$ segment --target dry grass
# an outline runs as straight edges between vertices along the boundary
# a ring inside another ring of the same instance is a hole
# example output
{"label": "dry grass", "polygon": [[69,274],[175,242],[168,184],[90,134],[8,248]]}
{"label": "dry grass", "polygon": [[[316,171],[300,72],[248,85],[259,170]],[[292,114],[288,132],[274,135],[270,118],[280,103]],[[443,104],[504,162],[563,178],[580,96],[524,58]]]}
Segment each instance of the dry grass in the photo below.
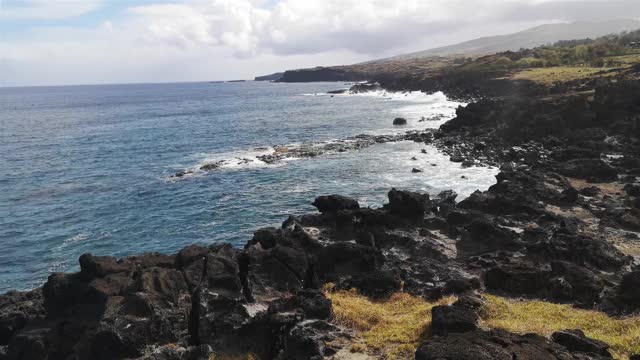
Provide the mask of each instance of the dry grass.
{"label": "dry grass", "polygon": [[[438,305],[449,305],[455,301],[455,297],[448,297],[435,302],[429,302],[421,298],[404,293],[398,293],[383,301],[373,301],[353,291],[334,291],[330,286],[325,289],[326,296],[333,301],[334,323],[354,331],[360,339],[355,341],[351,347],[351,352],[365,352],[376,357],[387,359],[412,359],[416,349],[422,339],[430,336],[431,309]],[[618,319],[612,318],[601,312],[576,309],[571,306],[531,300],[521,301],[485,294],[486,305],[483,311],[482,326],[486,328],[497,328],[516,333],[534,333],[544,336],[550,336],[553,332],[568,329],[582,329],[587,336],[609,343],[611,351],[615,359],[627,359],[629,355],[640,353],[640,317]]]}
{"label": "dry grass", "polygon": [[485,294],[486,305],[483,316],[483,326],[490,328],[498,328],[517,333],[533,333],[548,336],[557,331],[567,329],[582,329],[587,336],[606,342],[611,346],[611,351],[615,358],[625,359],[632,354],[640,353],[640,317],[621,319],[610,318],[606,314],[594,311],[576,309],[568,305],[562,305],[539,301],[524,301],[512,300]]}
{"label": "dry grass", "polygon": [[632,53],[616,56],[611,56],[606,58],[606,61],[611,62],[617,65],[617,66],[626,67],[634,65],[640,63],[640,53],[636,52]]}
{"label": "dry grass", "polygon": [[334,322],[340,325],[353,330],[360,334],[364,342],[364,347],[358,344],[352,347],[352,351],[361,351],[365,348],[368,353],[387,359],[408,359],[413,357],[421,338],[429,336],[431,319],[431,310],[434,306],[452,303],[456,298],[450,297],[432,303],[418,297],[414,297],[404,293],[398,293],[383,301],[373,301],[353,291],[332,291],[329,287],[325,294],[333,302]]}
{"label": "dry grass", "polygon": [[619,196],[624,193],[624,184],[616,182],[600,183],[591,183],[583,179],[567,178],[567,180],[571,186],[579,190],[589,187],[595,187],[600,188],[601,194],[605,195],[614,196]]}
{"label": "dry grass", "polygon": [[578,67],[552,67],[548,68],[541,68],[529,69],[516,72],[511,76],[512,79],[517,80],[527,80],[546,85],[552,85],[561,82],[567,82],[587,78],[595,75],[602,76],[611,76],[615,74],[606,72],[606,71],[610,69],[604,68]]}

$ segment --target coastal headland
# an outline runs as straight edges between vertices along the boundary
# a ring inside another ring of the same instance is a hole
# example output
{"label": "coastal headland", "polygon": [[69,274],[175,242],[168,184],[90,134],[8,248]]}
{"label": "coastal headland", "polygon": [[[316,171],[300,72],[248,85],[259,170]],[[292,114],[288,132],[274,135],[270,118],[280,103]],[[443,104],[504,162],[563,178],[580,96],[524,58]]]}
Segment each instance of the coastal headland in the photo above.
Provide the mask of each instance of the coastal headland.
{"label": "coastal headland", "polygon": [[[174,254],[147,253],[118,259],[97,254],[81,255],[79,273],[52,273],[42,287],[26,292],[10,292],[0,296],[0,359],[22,360],[67,359],[396,359],[588,359],[635,358],[640,351],[640,181],[640,57],[615,39],[610,42],[562,44],[550,49],[532,49],[461,60],[432,58],[429,66],[412,62],[362,70],[325,68],[285,72],[280,81],[371,80],[370,85],[356,84],[350,91],[357,92],[380,87],[389,91],[441,92],[471,104],[458,108],[456,117],[439,128],[402,135],[402,139],[435,146],[463,167],[498,165],[501,171],[492,187],[462,200],[450,191],[430,195],[389,188],[387,204],[380,208],[363,208],[356,200],[335,194],[321,194],[312,202],[319,212],[286,218],[280,227],[260,229],[241,249],[227,244],[191,245]],[[592,58],[578,58],[577,46],[606,46],[608,50]],[[363,138],[349,143],[356,147],[395,139]]]}

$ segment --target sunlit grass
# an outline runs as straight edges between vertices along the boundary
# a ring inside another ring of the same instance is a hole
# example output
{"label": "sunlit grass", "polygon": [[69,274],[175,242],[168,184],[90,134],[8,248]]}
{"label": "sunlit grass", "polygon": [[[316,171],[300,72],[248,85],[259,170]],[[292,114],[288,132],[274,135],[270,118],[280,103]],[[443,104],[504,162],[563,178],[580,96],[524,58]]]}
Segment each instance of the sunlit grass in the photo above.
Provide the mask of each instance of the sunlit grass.
{"label": "sunlit grass", "polygon": [[608,73],[606,68],[584,67],[576,67],[565,66],[561,67],[553,67],[528,69],[515,72],[511,78],[515,80],[527,80],[546,85],[550,85],[561,82],[567,82],[587,78],[597,74],[599,76],[612,76],[614,73]]}
{"label": "sunlit grass", "polygon": [[412,359],[422,337],[429,336],[431,320],[431,309],[438,305],[448,305],[455,301],[455,297],[448,297],[435,302],[428,302],[421,298],[404,293],[398,293],[385,300],[379,301],[373,301],[353,291],[332,291],[329,287],[326,292],[326,296],[333,301],[334,323],[356,331],[364,341],[364,346],[355,343],[351,350],[359,352],[365,349],[369,353],[387,359]]}
{"label": "sunlit grass", "polygon": [[485,294],[486,305],[483,311],[483,326],[489,328],[497,328],[516,333],[534,333],[545,336],[550,336],[553,332],[568,329],[580,329],[589,337],[603,341],[610,345],[612,354],[615,358],[626,359],[630,355],[640,353],[640,317],[621,319],[614,319],[601,312],[577,309],[569,305],[562,305],[539,301],[528,301],[513,300]]}
{"label": "sunlit grass", "polygon": [[[334,323],[354,331],[358,338],[351,347],[352,352],[364,352],[385,359],[413,359],[415,351],[421,340],[430,336],[431,311],[434,306],[452,304],[456,297],[449,297],[433,302],[404,293],[397,293],[385,300],[374,301],[353,291],[336,291],[329,285],[325,290],[325,294],[333,303]],[[627,359],[629,355],[640,353],[640,317],[635,317],[620,319],[612,318],[601,312],[577,309],[572,306],[532,300],[516,300],[485,294],[483,296],[486,302],[482,312],[481,326],[486,329],[502,329],[519,334],[534,333],[548,337],[554,332],[567,329],[581,329],[588,336],[608,343],[611,347],[611,352],[615,359]]]}

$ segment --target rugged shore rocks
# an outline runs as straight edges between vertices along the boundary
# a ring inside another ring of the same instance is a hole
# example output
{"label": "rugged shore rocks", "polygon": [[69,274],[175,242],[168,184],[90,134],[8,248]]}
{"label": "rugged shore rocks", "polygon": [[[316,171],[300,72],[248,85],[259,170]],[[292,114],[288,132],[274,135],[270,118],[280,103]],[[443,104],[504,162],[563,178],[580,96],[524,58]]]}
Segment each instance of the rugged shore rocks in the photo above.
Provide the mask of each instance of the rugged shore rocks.
{"label": "rugged shore rocks", "polygon": [[[42,287],[28,292],[10,292],[0,296],[0,359],[22,360],[85,359],[211,359],[219,355],[252,353],[257,359],[336,359],[349,350],[354,334],[332,322],[332,307],[321,288],[330,282],[338,289],[354,289],[375,300],[400,291],[430,299],[456,294],[457,303],[432,309],[432,336],[424,337],[415,354],[415,359],[610,359],[608,344],[586,337],[579,329],[565,329],[548,338],[479,328],[483,291],[520,298],[534,298],[604,311],[615,317],[640,312],[640,239],[640,190],[640,126],[640,84],[621,82],[596,88],[592,94],[574,94],[560,97],[488,98],[459,109],[456,117],[438,130],[407,133],[397,138],[435,145],[463,166],[490,164],[502,168],[494,186],[456,203],[456,193],[424,194],[391,188],[386,205],[381,208],[362,208],[357,200],[339,195],[320,196],[312,203],[320,212],[287,218],[280,227],[260,229],[241,249],[227,244],[191,245],[171,255],[153,253],[121,258],[82,254],[79,273],[53,273]],[[265,163],[288,156],[344,149],[345,144],[282,150],[264,158]],[[348,146],[356,148],[397,139],[365,136],[352,139]],[[211,170],[224,164],[211,164]]]}
{"label": "rugged shore rocks", "polygon": [[[563,205],[562,188],[568,180],[530,169],[502,171],[495,186],[456,204],[455,193],[447,192],[435,196],[393,189],[388,193],[389,203],[380,209],[361,208],[356,200],[336,195],[318,197],[313,203],[322,213],[291,217],[279,228],[261,229],[241,250],[226,244],[204,246],[192,245],[173,255],[147,254],[120,259],[86,254],[79,258],[81,271],[74,274],[53,273],[43,287],[27,293],[10,293],[0,297],[0,344],[6,345],[5,359],[106,359],[129,358],[152,359],[204,359],[211,354],[252,353],[262,359],[297,359],[330,358],[349,343],[350,333],[331,323],[331,303],[319,289],[329,281],[344,289],[354,288],[372,298],[383,298],[399,290],[432,299],[451,294],[461,296],[454,306],[433,309],[433,336],[420,346],[416,354],[416,359],[465,358],[476,359],[513,358],[607,358],[606,345],[586,338],[578,332],[560,332],[550,339],[477,329],[478,310],[483,302],[472,293],[484,290],[516,296],[537,297],[622,314],[639,310],[638,271],[632,271],[634,261],[603,238],[586,230],[586,222],[575,217],[574,207]],[[579,194],[576,202],[589,207],[591,201]],[[607,215],[595,211],[594,216],[605,222]]]}

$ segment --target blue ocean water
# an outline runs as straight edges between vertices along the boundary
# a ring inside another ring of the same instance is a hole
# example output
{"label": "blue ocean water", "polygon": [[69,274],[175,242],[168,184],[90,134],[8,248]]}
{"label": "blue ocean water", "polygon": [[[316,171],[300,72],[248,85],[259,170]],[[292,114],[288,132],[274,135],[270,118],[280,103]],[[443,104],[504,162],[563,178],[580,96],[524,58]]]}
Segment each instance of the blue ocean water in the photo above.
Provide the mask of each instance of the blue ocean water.
{"label": "blue ocean water", "polygon": [[[391,187],[432,192],[452,188],[464,196],[495,183],[496,169],[482,168],[463,169],[433,148],[411,142],[379,144],[360,151],[328,154],[312,159],[294,159],[275,165],[253,162],[177,179],[170,176],[216,159],[232,159],[258,153],[275,145],[330,141],[358,134],[391,134],[414,128],[435,127],[454,115],[458,103],[448,101],[444,95],[406,94],[327,95],[326,91],[349,87],[341,83],[286,84],[247,82],[8,88],[0,88],[0,247],[0,291],[32,288],[43,283],[49,272],[76,270],[78,256],[86,252],[103,255],[122,256],[150,251],[171,253],[188,244],[226,241],[242,247],[258,227],[279,225],[288,215],[314,211],[310,204],[317,195],[335,193],[356,197],[365,205],[381,205]],[[409,126],[400,130],[391,123],[398,115],[409,119]],[[443,121],[417,122],[422,116],[443,115]],[[412,167],[424,167],[425,173],[411,174]],[[424,147],[429,155],[419,153]]]}

